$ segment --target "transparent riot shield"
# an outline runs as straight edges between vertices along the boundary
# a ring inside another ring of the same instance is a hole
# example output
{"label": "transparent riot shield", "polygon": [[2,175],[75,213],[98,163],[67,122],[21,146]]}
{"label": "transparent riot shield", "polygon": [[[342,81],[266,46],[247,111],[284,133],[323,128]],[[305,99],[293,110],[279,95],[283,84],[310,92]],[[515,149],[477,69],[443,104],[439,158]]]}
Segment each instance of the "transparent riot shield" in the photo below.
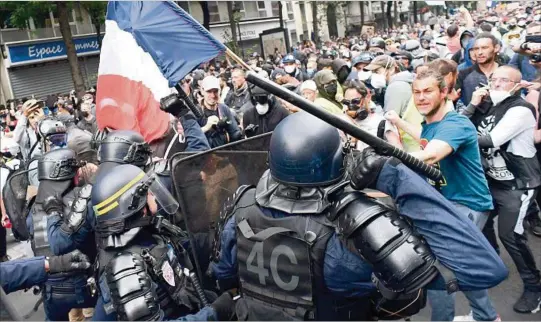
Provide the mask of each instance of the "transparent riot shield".
{"label": "transparent riot shield", "polygon": [[199,233],[212,232],[214,225],[219,217],[220,212],[225,201],[234,194],[240,185],[256,185],[259,179],[267,168],[267,153],[270,142],[271,132],[235,142],[197,154],[181,152],[174,155],[170,161],[170,167],[173,180],[173,189],[178,199],[183,220],[190,233]]}
{"label": "transparent riot shield", "polygon": [[20,169],[10,174],[3,189],[2,194],[4,204],[6,212],[12,224],[12,231],[17,239],[22,240],[27,240],[31,237],[26,223],[27,193],[29,184],[28,175],[28,170]]}

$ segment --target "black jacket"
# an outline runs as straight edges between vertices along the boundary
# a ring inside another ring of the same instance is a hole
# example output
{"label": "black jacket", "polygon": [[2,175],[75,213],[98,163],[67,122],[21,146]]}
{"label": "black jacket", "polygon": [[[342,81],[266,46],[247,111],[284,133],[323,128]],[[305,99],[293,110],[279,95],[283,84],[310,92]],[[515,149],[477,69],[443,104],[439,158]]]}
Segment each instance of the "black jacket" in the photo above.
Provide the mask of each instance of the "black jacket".
{"label": "black jacket", "polygon": [[273,131],[280,122],[282,120],[289,115],[288,111],[283,107],[281,105],[279,101],[272,97],[269,104],[269,111],[264,115],[260,115],[257,111],[254,105],[251,102],[250,105],[251,105],[243,115],[243,126],[245,130],[250,124],[256,125],[257,127],[254,132],[250,133],[249,136],[253,136]]}

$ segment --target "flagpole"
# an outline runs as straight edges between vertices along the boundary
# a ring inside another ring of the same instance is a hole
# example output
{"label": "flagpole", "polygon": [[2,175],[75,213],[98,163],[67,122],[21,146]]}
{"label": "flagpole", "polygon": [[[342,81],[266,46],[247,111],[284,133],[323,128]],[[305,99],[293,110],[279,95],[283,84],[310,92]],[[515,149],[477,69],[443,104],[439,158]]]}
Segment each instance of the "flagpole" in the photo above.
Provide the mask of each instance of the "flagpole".
{"label": "flagpole", "polygon": [[227,55],[235,61],[241,65],[248,70],[250,70],[254,71],[254,69],[252,68],[247,64],[230,49],[227,46],[226,49],[226,55]]}

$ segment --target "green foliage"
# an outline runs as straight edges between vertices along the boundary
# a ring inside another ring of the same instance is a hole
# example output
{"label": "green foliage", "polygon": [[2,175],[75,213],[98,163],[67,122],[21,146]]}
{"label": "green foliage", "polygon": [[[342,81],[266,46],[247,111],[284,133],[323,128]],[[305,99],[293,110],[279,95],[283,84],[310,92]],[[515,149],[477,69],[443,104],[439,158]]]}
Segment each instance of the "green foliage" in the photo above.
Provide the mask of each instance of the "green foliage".
{"label": "green foliage", "polygon": [[28,28],[28,20],[29,18],[41,15],[48,14],[48,12],[55,9],[55,4],[51,2],[33,1],[22,2],[10,1],[4,1],[0,3],[0,11],[11,11],[11,15],[9,23],[14,26],[21,29]]}
{"label": "green foliage", "polygon": [[81,6],[85,8],[88,12],[94,25],[103,25],[105,22],[105,17],[107,9],[107,2],[105,1],[84,1],[80,2]]}

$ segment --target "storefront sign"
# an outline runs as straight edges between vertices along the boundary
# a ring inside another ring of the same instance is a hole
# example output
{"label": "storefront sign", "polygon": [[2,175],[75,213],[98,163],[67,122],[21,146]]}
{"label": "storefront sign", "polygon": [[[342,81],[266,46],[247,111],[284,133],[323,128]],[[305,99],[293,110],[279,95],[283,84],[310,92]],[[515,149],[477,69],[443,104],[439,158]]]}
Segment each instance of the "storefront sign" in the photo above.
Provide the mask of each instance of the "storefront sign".
{"label": "storefront sign", "polygon": [[[8,49],[8,56],[12,65],[17,65],[21,64],[32,63],[59,58],[66,58],[66,47],[63,40],[60,39],[46,42],[6,45]],[[95,35],[73,39],[76,51],[78,55],[85,54],[99,53],[99,46]]]}

